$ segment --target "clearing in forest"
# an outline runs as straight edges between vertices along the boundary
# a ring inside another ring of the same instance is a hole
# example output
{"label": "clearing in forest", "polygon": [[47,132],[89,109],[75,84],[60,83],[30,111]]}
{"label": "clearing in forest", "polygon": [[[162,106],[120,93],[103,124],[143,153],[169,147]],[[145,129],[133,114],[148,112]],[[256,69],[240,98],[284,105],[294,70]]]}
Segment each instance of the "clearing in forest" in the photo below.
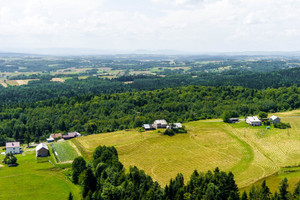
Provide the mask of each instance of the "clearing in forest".
{"label": "clearing in forest", "polygon": [[114,146],[117,148],[120,160],[128,170],[129,165],[134,165],[143,170],[163,186],[178,173],[182,173],[187,180],[195,168],[199,171],[215,170],[213,169],[218,166],[221,170],[232,171],[239,187],[245,187],[267,177],[276,174],[283,166],[293,166],[299,164],[300,156],[300,110],[286,114],[278,113],[283,122],[290,122],[292,129],[276,129],[272,127],[268,131],[265,126],[257,127],[249,127],[244,121],[237,124],[226,124],[218,120],[203,120],[185,123],[188,133],[186,134],[179,134],[172,137],[162,135],[157,130],[153,131],[139,132],[135,130],[123,131],[93,135],[85,137],[77,138],[73,141],[87,158],[91,158],[92,153],[98,145]]}

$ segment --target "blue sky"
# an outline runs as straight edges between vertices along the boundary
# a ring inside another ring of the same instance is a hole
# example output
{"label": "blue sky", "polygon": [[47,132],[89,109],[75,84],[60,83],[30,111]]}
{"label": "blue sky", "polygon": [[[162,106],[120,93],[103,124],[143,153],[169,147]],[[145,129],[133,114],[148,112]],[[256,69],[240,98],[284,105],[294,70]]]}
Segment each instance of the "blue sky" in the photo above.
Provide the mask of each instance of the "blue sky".
{"label": "blue sky", "polygon": [[296,0],[138,0],[26,0],[0,0],[0,51],[12,49],[55,48],[88,48],[104,50],[132,50],[139,49],[158,50],[162,49],[179,50],[189,52],[219,52],[242,51],[295,51],[300,50],[300,1]]}

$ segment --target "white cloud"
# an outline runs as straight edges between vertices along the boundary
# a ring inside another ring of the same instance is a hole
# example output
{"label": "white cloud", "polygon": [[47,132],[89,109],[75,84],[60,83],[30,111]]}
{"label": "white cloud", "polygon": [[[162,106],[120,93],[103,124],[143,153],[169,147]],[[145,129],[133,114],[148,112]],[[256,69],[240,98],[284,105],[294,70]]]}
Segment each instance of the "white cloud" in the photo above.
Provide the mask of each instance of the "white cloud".
{"label": "white cloud", "polygon": [[[130,5],[124,6],[125,2],[114,0],[110,1],[100,0],[24,0],[0,1],[0,46],[28,46],[29,44],[33,47],[69,47],[83,48],[87,47],[105,49],[132,49],[136,48],[153,49],[181,49],[189,51],[234,51],[257,50],[298,50],[300,43],[300,2],[296,0],[176,0],[149,0],[149,10],[142,10],[137,5],[139,0],[132,0]],[[130,11],[125,7],[130,6]]]}

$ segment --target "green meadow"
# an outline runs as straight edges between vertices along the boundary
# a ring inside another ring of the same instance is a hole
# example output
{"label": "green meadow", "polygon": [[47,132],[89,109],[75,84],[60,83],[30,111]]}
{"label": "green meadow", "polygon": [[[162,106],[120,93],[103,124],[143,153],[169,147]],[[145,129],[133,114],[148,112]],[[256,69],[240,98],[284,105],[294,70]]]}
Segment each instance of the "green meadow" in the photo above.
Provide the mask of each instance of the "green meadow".
{"label": "green meadow", "polygon": [[79,151],[76,151],[76,148],[73,143],[68,140],[67,141],[63,141],[57,142],[52,143],[51,145],[53,145],[57,153],[58,162],[71,162],[77,157],[80,155]]}
{"label": "green meadow", "polygon": [[[66,177],[63,170],[54,167],[48,162],[37,163],[35,155],[35,149],[28,149],[21,155],[16,156],[18,160],[17,163],[20,164],[16,167],[8,167],[1,164],[0,171],[0,181],[1,185],[0,190],[0,199],[21,200],[27,200],[37,199],[50,200],[67,199],[70,191],[72,193],[75,199],[80,199],[79,192],[80,194],[80,188],[76,186],[68,179]],[[3,160],[4,156],[0,155],[0,160]]]}

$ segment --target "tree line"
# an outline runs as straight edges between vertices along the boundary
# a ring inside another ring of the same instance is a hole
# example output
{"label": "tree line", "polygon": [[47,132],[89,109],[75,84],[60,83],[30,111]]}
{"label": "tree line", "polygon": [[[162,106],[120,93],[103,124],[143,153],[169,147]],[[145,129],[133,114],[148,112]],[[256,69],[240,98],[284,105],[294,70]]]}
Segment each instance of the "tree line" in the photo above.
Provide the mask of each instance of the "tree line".
{"label": "tree line", "polygon": [[295,200],[300,199],[300,180],[293,191],[288,191],[288,182],[286,178],[280,183],[279,190],[272,194],[269,188],[264,180],[261,186],[252,187],[249,192],[244,191],[241,195],[234,179],[234,175],[230,172],[226,173],[217,168],[213,171],[209,171],[205,173],[195,170],[188,181],[185,181],[183,175],[180,173],[163,188],[142,170],[140,170],[136,167],[130,167],[127,173],[119,160],[117,150],[113,147],[100,146],[95,149],[92,162],[87,164],[85,160],[81,157],[76,158],[72,164],[72,179],[74,183],[80,185],[83,199],[88,200],[108,200],[123,199],[138,200],[142,199],[153,200]]}
{"label": "tree line", "polygon": [[15,105],[11,106],[4,106],[0,107],[0,141],[2,145],[7,138],[13,138],[22,142],[33,140],[37,141],[46,139],[50,133],[59,132],[77,131],[83,134],[89,134],[141,127],[145,123],[151,123],[157,119],[166,119],[169,123],[193,121],[201,119],[216,118],[221,117],[224,112],[228,111],[233,112],[238,116],[245,116],[258,114],[260,111],[267,112],[275,112],[296,109],[300,107],[300,87],[294,87],[260,90],[229,86],[212,87],[202,86],[187,86],[148,91],[129,92],[97,95],[84,95],[68,98],[65,97]]}

